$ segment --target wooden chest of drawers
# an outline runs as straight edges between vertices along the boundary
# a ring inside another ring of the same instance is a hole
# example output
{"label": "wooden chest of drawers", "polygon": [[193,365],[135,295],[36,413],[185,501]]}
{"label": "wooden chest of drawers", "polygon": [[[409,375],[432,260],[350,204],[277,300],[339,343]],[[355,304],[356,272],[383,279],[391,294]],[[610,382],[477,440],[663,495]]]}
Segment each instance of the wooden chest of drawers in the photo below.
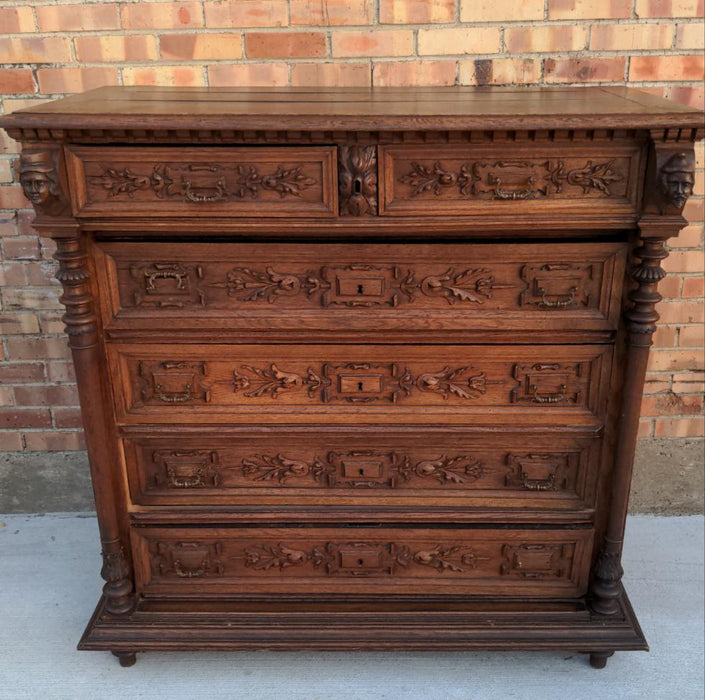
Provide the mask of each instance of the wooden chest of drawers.
{"label": "wooden chest of drawers", "polygon": [[36,229],[56,240],[66,322],[78,379],[102,540],[104,593],[79,648],[112,650],[128,666],[137,651],[185,649],[555,649],[588,652],[597,668],[616,650],[647,648],[621,583],[620,558],[645,365],[654,326],[665,241],[685,225],[681,212],[692,187],[699,114],[638,92],[619,89],[213,90],[106,88],[10,115],[0,122],[23,146],[19,177],[37,213]]}

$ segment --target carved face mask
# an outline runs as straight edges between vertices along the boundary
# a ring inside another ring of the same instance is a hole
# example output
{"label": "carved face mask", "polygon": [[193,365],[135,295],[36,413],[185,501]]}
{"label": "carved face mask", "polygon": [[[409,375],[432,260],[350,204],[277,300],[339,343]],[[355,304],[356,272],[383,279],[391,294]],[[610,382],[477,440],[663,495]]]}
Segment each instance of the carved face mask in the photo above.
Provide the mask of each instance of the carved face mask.
{"label": "carved face mask", "polygon": [[50,183],[46,174],[37,170],[28,170],[21,174],[21,184],[25,195],[33,205],[41,205],[47,202],[50,196]]}
{"label": "carved face mask", "polygon": [[664,179],[664,192],[669,201],[677,208],[682,208],[692,193],[693,189],[694,179],[692,173],[680,171],[676,172],[668,173]]}

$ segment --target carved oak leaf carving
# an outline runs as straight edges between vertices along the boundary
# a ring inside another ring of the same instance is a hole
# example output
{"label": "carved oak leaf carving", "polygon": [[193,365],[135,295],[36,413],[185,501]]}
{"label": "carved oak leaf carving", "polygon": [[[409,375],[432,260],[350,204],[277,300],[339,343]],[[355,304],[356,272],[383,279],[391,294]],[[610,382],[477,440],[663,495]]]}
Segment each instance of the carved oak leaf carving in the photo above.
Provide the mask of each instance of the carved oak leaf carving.
{"label": "carved oak leaf carving", "polygon": [[421,283],[421,292],[428,296],[443,296],[451,305],[458,301],[482,303],[487,299],[491,298],[494,278],[488,269],[469,269],[457,274],[451,267],[443,275],[426,277]]}
{"label": "carved oak leaf carving", "polygon": [[239,165],[238,170],[240,176],[238,180],[239,187],[234,193],[241,198],[249,195],[254,198],[258,197],[260,188],[277,192],[282,199],[288,195],[300,197],[303,190],[316,184],[316,180],[303,174],[301,166],[290,168],[278,167],[274,174],[268,175],[261,175],[255,166]]}
{"label": "carved oak leaf carving", "polygon": [[421,374],[416,383],[419,390],[440,393],[445,400],[452,394],[463,399],[477,398],[486,392],[486,380],[484,372],[463,377],[464,373],[472,369],[466,366],[454,370],[447,366],[438,372]]}
{"label": "carved oak leaf carving", "polygon": [[136,174],[129,168],[119,169],[106,166],[103,166],[103,174],[99,176],[95,176],[88,178],[89,183],[102,187],[107,190],[110,197],[114,197],[124,193],[130,198],[134,197],[134,193],[139,190],[148,189],[150,186],[150,178]]}
{"label": "carved oak leaf carving", "polygon": [[461,573],[466,570],[459,564],[475,569],[479,561],[486,561],[490,558],[477,556],[470,547],[453,546],[447,547],[438,544],[434,549],[417,551],[413,556],[413,561],[417,564],[434,568],[440,573],[448,571],[456,573]]}
{"label": "carved oak leaf carving", "polygon": [[414,187],[413,195],[417,196],[427,191],[432,191],[436,195],[440,195],[443,189],[459,185],[461,189],[461,193],[466,194],[465,190],[471,183],[472,177],[466,166],[461,166],[460,175],[444,169],[440,162],[436,161],[431,168],[416,162],[411,162],[411,172],[400,177],[399,182]]}
{"label": "carved oak leaf carving", "polygon": [[280,371],[276,364],[272,363],[269,368],[261,369],[246,364],[241,367],[255,376],[254,377],[246,375],[234,370],[232,383],[234,392],[242,390],[247,397],[259,397],[267,394],[276,399],[280,392],[296,389],[302,385],[302,377],[296,373]]}
{"label": "carved oak leaf carving", "polygon": [[450,458],[445,455],[436,460],[427,460],[421,461],[413,468],[417,475],[423,477],[436,478],[442,485],[449,482],[460,484],[468,480],[473,481],[479,479],[484,473],[483,464],[471,457],[461,456]]}
{"label": "carved oak leaf carving", "polygon": [[267,455],[257,455],[252,458],[246,458],[242,460],[242,471],[245,476],[256,475],[254,481],[267,481],[275,479],[281,484],[286,483],[288,478],[306,476],[310,471],[310,465],[304,461],[288,459],[281,454],[275,456]]}
{"label": "carved oak leaf carving", "polygon": [[303,564],[310,560],[310,555],[304,551],[291,548],[281,544],[276,545],[258,545],[245,548],[245,566],[257,570],[268,570],[274,567],[282,569]]}
{"label": "carved oak leaf carving", "polygon": [[611,183],[623,180],[623,175],[618,171],[613,168],[614,160],[611,160],[605,163],[600,163],[593,165],[589,160],[583,168],[570,170],[566,175],[566,179],[569,184],[582,187],[583,194],[587,194],[591,189],[595,189],[608,196],[612,193],[609,187]]}

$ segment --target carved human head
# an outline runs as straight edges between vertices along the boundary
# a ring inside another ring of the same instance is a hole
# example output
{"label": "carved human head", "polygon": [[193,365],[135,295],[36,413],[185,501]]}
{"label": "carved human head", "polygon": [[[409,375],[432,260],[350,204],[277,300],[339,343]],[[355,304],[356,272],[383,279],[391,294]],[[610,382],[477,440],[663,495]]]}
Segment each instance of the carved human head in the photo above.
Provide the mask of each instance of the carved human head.
{"label": "carved human head", "polygon": [[54,162],[50,152],[45,151],[41,152],[23,154],[20,161],[20,182],[25,195],[34,206],[45,207],[60,198],[61,192]]}
{"label": "carved human head", "polygon": [[662,167],[659,173],[659,184],[662,196],[672,206],[678,209],[682,209],[693,190],[694,178],[693,167],[684,152],[672,155]]}

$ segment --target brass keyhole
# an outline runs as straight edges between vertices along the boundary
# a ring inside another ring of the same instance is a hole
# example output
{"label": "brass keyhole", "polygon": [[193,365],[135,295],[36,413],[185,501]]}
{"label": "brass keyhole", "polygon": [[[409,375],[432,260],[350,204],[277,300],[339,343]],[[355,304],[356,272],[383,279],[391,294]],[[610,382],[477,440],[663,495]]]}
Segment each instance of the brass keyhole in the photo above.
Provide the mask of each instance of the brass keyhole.
{"label": "brass keyhole", "polygon": [[364,294],[363,284],[358,284],[357,289],[357,294],[360,295]]}
{"label": "brass keyhole", "polygon": [[364,390],[363,383],[364,382],[358,382],[358,391],[362,392]]}

